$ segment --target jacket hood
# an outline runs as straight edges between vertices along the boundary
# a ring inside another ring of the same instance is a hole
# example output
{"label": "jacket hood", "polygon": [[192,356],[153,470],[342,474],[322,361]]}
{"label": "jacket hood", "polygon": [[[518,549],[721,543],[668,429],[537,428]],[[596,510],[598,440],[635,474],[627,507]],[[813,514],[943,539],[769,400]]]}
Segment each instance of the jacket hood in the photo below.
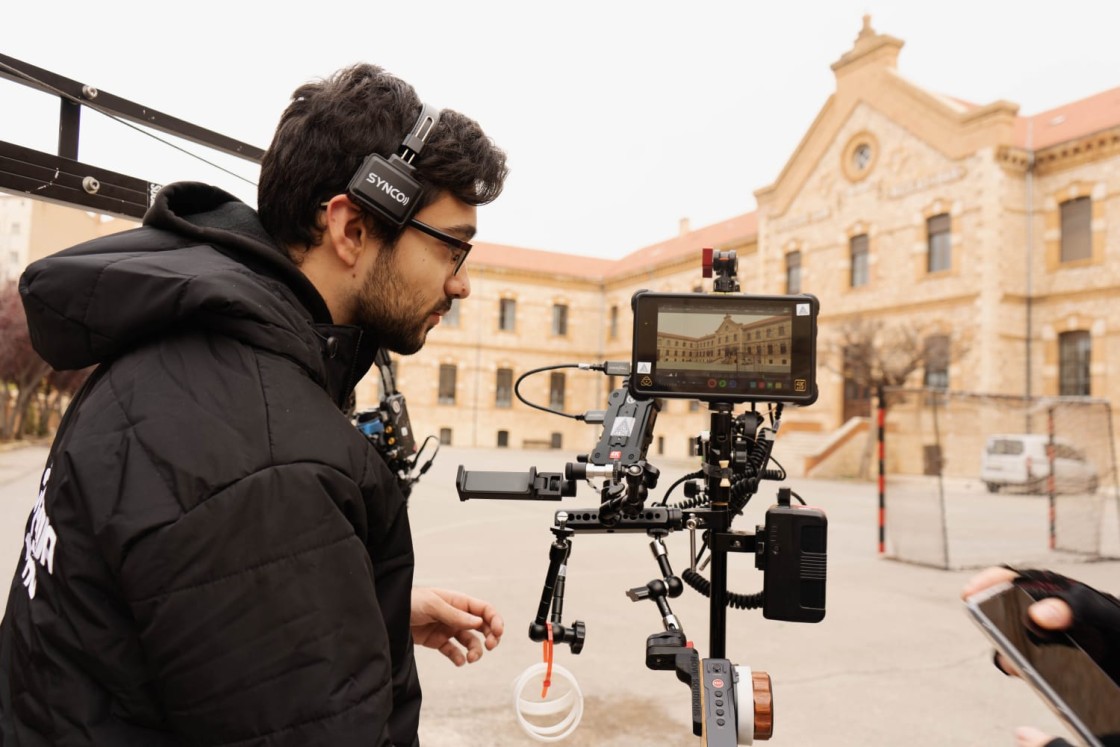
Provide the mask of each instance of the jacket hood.
{"label": "jacket hood", "polygon": [[361,329],[333,326],[327,306],[313,285],[270,238],[252,208],[222,190],[199,183],[183,182],[165,186],[157,195],[140,228],[89,241],[30,264],[20,280],[20,289],[34,349],[55,369],[78,369],[109,360],[153,337],[188,329],[213,331],[297,360],[326,386],[331,379],[324,361],[342,358],[336,365],[352,380],[328,387],[335,401],[347,394],[333,390],[352,386],[371,365],[376,345]]}

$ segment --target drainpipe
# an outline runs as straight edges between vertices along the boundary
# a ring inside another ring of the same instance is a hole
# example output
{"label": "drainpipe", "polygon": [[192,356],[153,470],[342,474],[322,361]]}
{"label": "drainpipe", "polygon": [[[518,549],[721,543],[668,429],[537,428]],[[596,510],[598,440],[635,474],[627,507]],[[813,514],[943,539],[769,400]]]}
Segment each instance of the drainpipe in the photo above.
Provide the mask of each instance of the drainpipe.
{"label": "drainpipe", "polygon": [[1033,148],[1033,119],[1028,119],[1026,144],[1027,150],[1026,193],[1026,286],[1026,337],[1025,341],[1026,363],[1026,395],[1029,399],[1033,393],[1032,339],[1033,331],[1032,319],[1033,313],[1033,185],[1036,160]]}
{"label": "drainpipe", "polygon": [[475,447],[479,447],[479,421],[480,413],[479,390],[482,373],[481,369],[482,359],[482,337],[483,313],[477,313],[476,332],[474,344],[475,354],[475,368],[473,402],[473,415],[471,445]]}

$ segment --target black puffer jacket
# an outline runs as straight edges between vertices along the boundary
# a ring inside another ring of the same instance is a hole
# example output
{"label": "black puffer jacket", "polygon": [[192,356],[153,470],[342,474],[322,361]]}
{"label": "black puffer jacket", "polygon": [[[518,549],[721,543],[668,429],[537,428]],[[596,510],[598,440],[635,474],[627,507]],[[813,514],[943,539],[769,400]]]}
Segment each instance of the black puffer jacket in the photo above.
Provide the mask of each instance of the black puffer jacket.
{"label": "black puffer jacket", "polygon": [[67,413],[52,449],[11,588],[0,638],[0,746],[57,745],[406,745],[415,744],[420,698],[409,626],[413,555],[404,499],[383,462],[340,410],[354,384],[370,368],[377,343],[357,328],[331,326],[325,303],[302,274],[273,246],[251,209],[224,192],[195,183],[166,186],[140,229],[90,242],[32,264],[19,283],[36,348],[57,369],[100,365]]}

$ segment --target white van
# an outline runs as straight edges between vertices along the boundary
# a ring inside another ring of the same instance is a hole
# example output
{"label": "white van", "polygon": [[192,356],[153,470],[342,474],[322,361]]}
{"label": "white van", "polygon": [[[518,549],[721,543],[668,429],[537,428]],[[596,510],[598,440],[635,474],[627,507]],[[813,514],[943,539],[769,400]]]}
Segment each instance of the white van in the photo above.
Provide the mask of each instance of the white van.
{"label": "white van", "polygon": [[[1048,491],[1048,478],[1050,474],[1050,460],[1046,454],[1050,436],[1043,434],[1001,434],[989,436],[982,458],[980,476],[989,491],[994,493],[1008,487],[1018,488],[1030,493],[1044,493]],[[1054,468],[1056,492],[1096,492],[1099,481],[1097,468],[1077,447],[1062,438],[1054,438]]]}

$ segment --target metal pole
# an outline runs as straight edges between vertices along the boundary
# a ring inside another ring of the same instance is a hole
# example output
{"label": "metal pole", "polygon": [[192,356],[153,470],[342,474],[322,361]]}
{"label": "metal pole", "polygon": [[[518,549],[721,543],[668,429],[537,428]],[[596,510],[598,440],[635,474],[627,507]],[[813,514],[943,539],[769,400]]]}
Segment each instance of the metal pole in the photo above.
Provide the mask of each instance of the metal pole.
{"label": "metal pole", "polygon": [[947,513],[943,477],[940,434],[938,416],[938,402],[940,394],[939,390],[927,390],[926,394],[932,398],[932,410],[934,434],[937,447],[937,460],[938,488],[941,516],[942,538],[944,553],[944,568],[948,570],[952,567],[950,563],[950,550],[947,525]]}
{"label": "metal pole", "polygon": [[878,403],[877,410],[877,447],[878,469],[878,553],[881,555],[885,553],[885,516],[886,512],[885,501],[885,418],[886,408],[884,390],[883,386],[879,385],[876,391]]}
{"label": "metal pole", "polygon": [[725,544],[718,538],[728,530],[730,524],[729,505],[730,491],[731,421],[732,406],[725,403],[714,403],[709,406],[712,411],[709,448],[707,484],[710,505],[709,542],[711,557],[710,623],[709,634],[711,658],[725,658],[726,642],[727,557]]}
{"label": "metal pole", "polygon": [[1049,535],[1048,544],[1050,550],[1054,550],[1056,545],[1056,489],[1055,466],[1055,433],[1054,408],[1052,404],[1047,411],[1048,442],[1047,449],[1047,454],[1049,473],[1047,479]]}

